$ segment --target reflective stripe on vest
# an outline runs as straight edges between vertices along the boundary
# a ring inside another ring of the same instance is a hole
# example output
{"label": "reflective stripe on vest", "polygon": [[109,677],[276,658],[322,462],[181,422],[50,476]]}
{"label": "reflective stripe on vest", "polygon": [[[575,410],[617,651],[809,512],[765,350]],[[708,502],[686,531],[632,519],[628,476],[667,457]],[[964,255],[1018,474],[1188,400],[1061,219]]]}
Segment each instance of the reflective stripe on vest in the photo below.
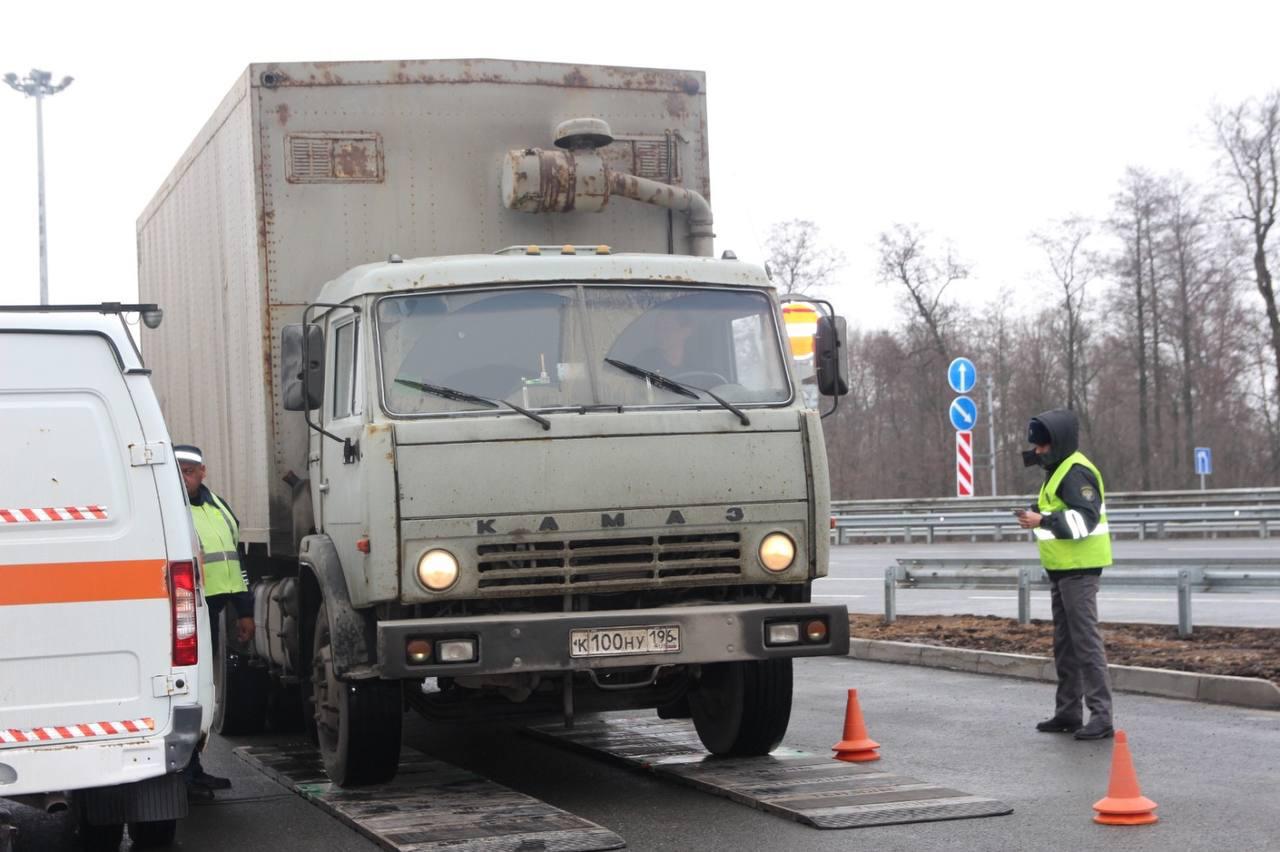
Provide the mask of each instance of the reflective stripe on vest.
{"label": "reflective stripe on vest", "polygon": [[237,549],[238,527],[233,515],[217,497],[210,492],[211,499],[199,506],[191,506],[192,515],[204,554],[205,594],[211,596],[247,591],[248,587],[241,570]]}
{"label": "reflective stripe on vest", "polygon": [[[1037,504],[1041,514],[1061,513],[1075,538],[1069,539],[1057,539],[1051,531],[1041,528],[1034,529],[1042,565],[1047,571],[1105,567],[1112,564],[1112,551],[1106,512],[1103,479],[1096,467],[1081,452],[1075,452],[1062,461],[1042,487]],[[1092,472],[1098,483],[1101,499],[1098,525],[1091,531],[1087,530],[1083,517],[1076,511],[1069,508],[1056,492],[1069,470],[1077,464]]]}

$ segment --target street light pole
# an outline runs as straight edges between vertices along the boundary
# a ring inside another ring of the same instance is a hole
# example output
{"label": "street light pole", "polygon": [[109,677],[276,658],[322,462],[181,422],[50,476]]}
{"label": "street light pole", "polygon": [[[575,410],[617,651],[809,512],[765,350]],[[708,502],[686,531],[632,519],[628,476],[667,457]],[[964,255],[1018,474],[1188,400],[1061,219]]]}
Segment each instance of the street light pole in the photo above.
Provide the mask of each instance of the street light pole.
{"label": "street light pole", "polygon": [[42,104],[43,99],[61,91],[71,84],[74,78],[67,76],[57,85],[51,84],[52,73],[32,68],[27,77],[20,79],[13,73],[9,73],[4,76],[5,81],[12,88],[36,99],[39,239],[40,285],[40,304],[48,305],[47,239],[45,189],[44,182],[43,129]]}

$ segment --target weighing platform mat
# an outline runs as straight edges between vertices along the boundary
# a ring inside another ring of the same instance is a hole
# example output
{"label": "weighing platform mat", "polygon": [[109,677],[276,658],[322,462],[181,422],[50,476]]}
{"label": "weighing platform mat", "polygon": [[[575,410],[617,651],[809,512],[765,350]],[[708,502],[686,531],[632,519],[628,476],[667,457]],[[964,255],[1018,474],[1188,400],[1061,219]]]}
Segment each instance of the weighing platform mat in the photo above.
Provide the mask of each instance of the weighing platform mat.
{"label": "weighing platform mat", "polygon": [[879,762],[858,765],[783,747],[764,757],[720,758],[708,756],[690,721],[640,718],[582,720],[568,731],[559,724],[529,728],[535,735],[602,755],[680,782],[824,830],[1005,815],[1013,812],[1005,803],[894,774]]}
{"label": "weighing platform mat", "polygon": [[442,850],[457,852],[581,852],[624,848],[621,837],[598,825],[462,769],[409,750],[403,751],[397,778],[386,784],[348,789],[336,787],[327,779],[319,753],[310,743],[267,746],[250,746],[234,749],[237,756],[385,848],[399,852]]}

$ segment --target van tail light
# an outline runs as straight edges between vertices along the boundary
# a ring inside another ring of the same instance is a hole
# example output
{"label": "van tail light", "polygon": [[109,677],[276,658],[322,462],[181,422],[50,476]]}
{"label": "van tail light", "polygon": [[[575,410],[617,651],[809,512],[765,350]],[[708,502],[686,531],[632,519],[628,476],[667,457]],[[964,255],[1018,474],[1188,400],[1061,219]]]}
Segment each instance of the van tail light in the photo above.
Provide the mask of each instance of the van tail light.
{"label": "van tail light", "polygon": [[197,604],[194,563],[190,561],[169,562],[169,578],[172,619],[172,660],[175,667],[196,665],[198,661]]}

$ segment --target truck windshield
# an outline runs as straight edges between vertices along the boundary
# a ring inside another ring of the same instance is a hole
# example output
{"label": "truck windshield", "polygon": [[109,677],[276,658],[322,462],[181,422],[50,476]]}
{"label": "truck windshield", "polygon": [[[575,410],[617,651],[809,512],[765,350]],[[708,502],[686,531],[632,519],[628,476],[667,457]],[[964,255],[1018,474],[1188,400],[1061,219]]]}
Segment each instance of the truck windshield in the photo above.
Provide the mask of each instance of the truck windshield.
{"label": "truck windshield", "polygon": [[675,383],[645,380],[608,362],[631,364],[693,389],[705,389],[735,405],[780,404],[792,398],[772,306],[763,292],[654,286],[559,285],[450,293],[422,293],[384,297],[376,309],[383,402],[392,415],[424,415],[476,411],[475,404],[415,388],[428,375],[431,382],[491,400],[502,400],[530,409],[581,408],[585,406],[722,407],[708,392],[682,392]]}

